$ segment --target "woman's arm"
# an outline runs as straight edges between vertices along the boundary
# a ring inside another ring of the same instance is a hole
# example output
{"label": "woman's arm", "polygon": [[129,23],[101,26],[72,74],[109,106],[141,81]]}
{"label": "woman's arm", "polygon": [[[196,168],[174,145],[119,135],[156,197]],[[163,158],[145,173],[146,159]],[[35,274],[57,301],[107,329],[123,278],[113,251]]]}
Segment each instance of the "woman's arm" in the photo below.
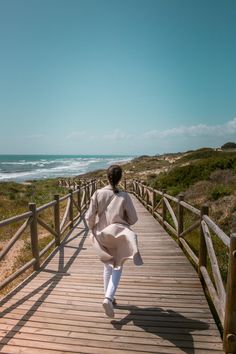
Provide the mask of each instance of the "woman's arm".
{"label": "woman's arm", "polygon": [[94,225],[95,225],[97,210],[97,193],[95,190],[95,192],[91,198],[90,204],[88,209],[85,215],[85,219],[89,227],[89,229],[93,229]]}
{"label": "woman's arm", "polygon": [[127,221],[129,225],[132,225],[136,223],[138,219],[137,214],[132,201],[131,196],[130,198],[129,194],[126,194],[125,212],[125,216]]}

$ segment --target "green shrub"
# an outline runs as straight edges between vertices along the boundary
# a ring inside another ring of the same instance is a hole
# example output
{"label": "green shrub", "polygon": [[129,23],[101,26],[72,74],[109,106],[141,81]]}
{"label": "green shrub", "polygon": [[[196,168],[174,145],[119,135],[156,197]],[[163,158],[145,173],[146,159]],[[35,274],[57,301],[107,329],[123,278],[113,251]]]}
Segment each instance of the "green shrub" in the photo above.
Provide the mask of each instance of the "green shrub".
{"label": "green shrub", "polygon": [[219,155],[219,152],[216,151],[211,148],[202,148],[195,151],[189,151],[187,155],[183,156],[180,160],[180,162],[188,161],[193,160],[200,159],[204,159],[217,156]]}
{"label": "green shrub", "polygon": [[177,196],[179,194],[183,191],[183,188],[179,186],[171,186],[173,187],[169,187],[167,190],[167,194],[169,194],[173,196]]}
{"label": "green shrub", "polygon": [[208,180],[212,172],[218,169],[225,170],[227,169],[236,170],[236,154],[223,153],[215,157],[212,157],[205,159],[193,161],[187,165],[174,167],[173,169],[168,172],[161,173],[152,183],[153,187],[160,189],[167,189],[174,186],[184,190],[195,183],[202,180]]}
{"label": "green shrub", "polygon": [[232,142],[228,142],[226,143],[220,147],[222,148],[220,149],[235,149],[236,147],[236,143]]}
{"label": "green shrub", "polygon": [[148,174],[147,178],[149,179],[153,179],[157,177],[158,175],[155,173],[152,173]]}
{"label": "green shrub", "polygon": [[210,195],[211,199],[216,200],[217,200],[222,197],[225,196],[230,195],[232,193],[232,189],[230,187],[222,185],[219,185],[215,187],[214,188],[211,192]]}

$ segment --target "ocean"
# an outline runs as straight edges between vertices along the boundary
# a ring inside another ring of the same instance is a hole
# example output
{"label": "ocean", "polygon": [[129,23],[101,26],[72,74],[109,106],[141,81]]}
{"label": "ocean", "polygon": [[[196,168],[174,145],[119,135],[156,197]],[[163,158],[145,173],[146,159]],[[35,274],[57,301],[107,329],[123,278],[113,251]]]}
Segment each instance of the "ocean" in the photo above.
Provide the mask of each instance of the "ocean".
{"label": "ocean", "polygon": [[29,180],[36,180],[49,178],[64,177],[76,176],[84,173],[106,168],[110,165],[116,163],[123,163],[131,160],[135,156],[113,155],[0,155],[0,181],[8,181],[23,182]]}

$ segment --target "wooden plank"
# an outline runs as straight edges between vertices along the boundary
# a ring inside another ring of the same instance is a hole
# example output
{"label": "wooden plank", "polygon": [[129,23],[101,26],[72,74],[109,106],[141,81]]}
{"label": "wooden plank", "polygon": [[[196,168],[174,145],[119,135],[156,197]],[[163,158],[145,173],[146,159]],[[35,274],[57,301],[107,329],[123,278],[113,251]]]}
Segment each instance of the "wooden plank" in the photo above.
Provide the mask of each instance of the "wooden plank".
{"label": "wooden plank", "polygon": [[[9,338],[10,342],[13,335],[15,340],[20,339],[20,340],[41,341],[42,345],[46,348],[51,342],[55,342],[59,345],[85,345],[94,347],[122,349],[127,349],[136,350],[137,346],[142,348],[143,352],[149,349],[153,351],[153,346],[164,346],[171,347],[180,346],[184,348],[190,348],[192,344],[192,338],[189,336],[185,336],[184,339],[180,339],[172,334],[172,340],[168,340],[169,338],[167,333],[164,339],[164,333],[161,339],[157,336],[151,336],[148,338],[144,337],[127,337],[122,335],[118,336],[113,334],[109,335],[105,333],[101,334],[96,333],[96,340],[94,340],[94,334],[73,332],[69,331],[57,331],[48,329],[42,330],[24,327],[19,332],[19,328],[14,329],[7,337],[6,335],[5,340]],[[210,350],[221,350],[221,342],[214,341],[210,342],[195,341],[195,349],[204,349],[206,344]],[[0,336],[4,335],[4,331],[0,329]]]}
{"label": "wooden plank", "polygon": [[[48,325],[51,326],[60,326],[64,329],[68,327],[71,328],[77,328],[75,329],[90,331],[90,328],[94,328],[104,330],[117,330],[110,326],[110,323],[101,318],[96,323],[90,318],[83,318],[83,322],[78,320],[70,319],[66,319],[60,318],[60,320],[56,317],[47,316],[42,313],[41,315],[37,314],[27,315],[22,320],[22,311],[18,310],[14,312],[16,313],[11,312],[1,320],[1,323],[5,323],[7,321],[12,321],[11,323],[15,325],[30,325],[35,323],[35,322],[44,327]],[[189,327],[189,324],[183,323],[181,321],[181,325],[176,326],[176,322],[168,322],[164,321],[160,323],[152,326],[152,322],[147,322],[147,328],[152,327],[152,331],[159,333],[163,332],[174,333],[187,334],[191,331],[195,335],[208,336],[212,336],[217,337],[218,333],[217,329],[210,323],[208,329],[203,331],[196,328],[196,326]],[[138,326],[134,327],[132,323],[130,322],[123,326],[126,331],[136,334],[136,332],[146,332],[145,329]]]}
{"label": "wooden plank", "polygon": [[[75,337],[90,338],[97,334],[101,336],[105,335],[110,337],[117,334],[117,330],[114,328],[100,328],[92,327],[91,322],[89,327],[80,325],[80,326],[63,325],[52,323],[45,323],[29,321],[24,323],[24,331],[28,333],[50,334],[57,336],[67,336],[69,331],[71,337]],[[160,333],[172,334],[173,338],[177,340],[189,340],[189,333],[185,332],[181,333],[176,333],[175,328],[170,329],[168,328],[164,328],[159,327],[156,333],[155,330],[155,326],[153,329],[153,333],[148,333],[144,330],[141,329],[137,331],[122,329],[122,336],[134,338],[153,339],[154,332],[158,339],[162,337],[157,333],[162,330]],[[216,337],[216,332],[209,332],[205,335],[197,334],[193,334],[192,336],[197,342],[208,343],[214,342],[221,343],[221,339]],[[6,319],[4,323],[0,324],[0,330],[4,331],[10,330],[14,324],[14,330],[17,331],[21,329],[19,324],[17,326],[17,320],[12,320]]]}

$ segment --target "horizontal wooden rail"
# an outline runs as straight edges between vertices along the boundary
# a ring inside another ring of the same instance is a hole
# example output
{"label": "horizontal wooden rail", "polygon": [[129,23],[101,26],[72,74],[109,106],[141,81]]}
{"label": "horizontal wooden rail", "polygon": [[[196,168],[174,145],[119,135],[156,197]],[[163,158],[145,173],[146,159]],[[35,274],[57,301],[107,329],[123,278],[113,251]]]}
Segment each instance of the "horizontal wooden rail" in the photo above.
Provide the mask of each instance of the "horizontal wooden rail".
{"label": "horizontal wooden rail", "polygon": [[47,209],[55,205],[56,203],[55,199],[54,201],[52,201],[48,203],[37,208],[37,214],[41,213],[43,211],[46,209]]}
{"label": "horizontal wooden rail", "polygon": [[65,200],[67,200],[70,196],[70,194],[68,194],[64,196],[59,198],[59,201],[62,202]]}
{"label": "horizontal wooden rail", "polygon": [[36,259],[34,258],[32,259],[20,268],[14,273],[5,279],[0,284],[0,290],[6,286],[14,280],[20,275],[30,268],[36,263]]}
{"label": "horizontal wooden rail", "polygon": [[214,232],[229,249],[230,243],[230,239],[219,227],[219,226],[214,223],[207,215],[203,215],[203,219],[206,223]]}
{"label": "horizontal wooden rail", "polygon": [[190,211],[194,214],[198,216],[202,215],[201,214],[201,211],[198,209],[194,207],[188,203],[183,201],[181,201],[180,204],[185,208]]}
{"label": "horizontal wooden rail", "polygon": [[30,217],[31,215],[32,217],[32,212],[28,212],[24,213],[20,215],[15,216],[4,220],[0,221],[0,227],[2,227],[13,223],[14,222],[18,222],[26,219]]}
{"label": "horizontal wooden rail", "polygon": [[178,199],[165,193],[164,194],[163,196],[165,196],[163,197],[169,200],[171,200],[177,203],[178,201]]}

